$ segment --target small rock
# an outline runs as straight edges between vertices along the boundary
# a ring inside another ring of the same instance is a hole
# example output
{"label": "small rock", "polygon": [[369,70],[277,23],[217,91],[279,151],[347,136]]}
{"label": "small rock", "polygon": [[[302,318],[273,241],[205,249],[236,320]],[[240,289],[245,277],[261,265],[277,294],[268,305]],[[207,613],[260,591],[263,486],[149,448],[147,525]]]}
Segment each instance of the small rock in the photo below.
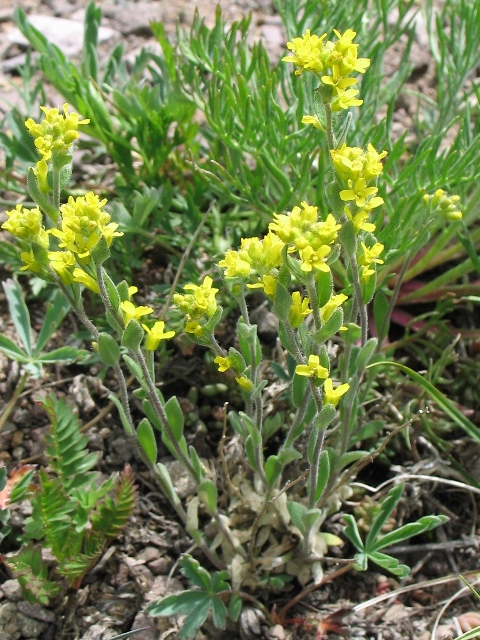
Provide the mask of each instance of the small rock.
{"label": "small rock", "polygon": [[11,579],[4,582],[1,586],[1,590],[6,599],[12,602],[19,602],[22,598],[22,590],[19,583],[17,579]]}
{"label": "small rock", "polygon": [[149,23],[153,22],[163,22],[163,2],[159,0],[150,2],[138,2],[130,4],[130,10],[126,10],[125,4],[120,4],[104,8],[104,14],[111,19],[113,25],[124,35],[131,35],[152,36],[152,30]]}
{"label": "small rock", "polygon": [[[31,14],[28,18],[30,23],[46,37],[49,42],[59,47],[66,56],[71,56],[80,53],[83,47],[83,43],[84,27],[82,23],[72,20],[43,15]],[[6,34],[9,41],[15,44],[27,46],[28,42],[18,28],[13,28]],[[99,27],[98,40],[101,42],[108,40],[116,35],[114,30],[106,27]]]}
{"label": "small rock", "polygon": [[154,576],[164,575],[168,574],[172,566],[172,562],[166,558],[162,557],[148,563],[148,567]]}
{"label": "small rock", "polygon": [[190,476],[181,462],[174,460],[164,461],[164,463],[170,475],[175,490],[180,499],[184,499],[188,496],[196,493],[196,486],[194,481]]}
{"label": "small rock", "polygon": [[44,632],[48,625],[47,623],[30,617],[19,612],[18,615],[18,621],[20,625],[21,631],[23,638],[33,639],[38,637]]}
{"label": "small rock", "polygon": [[141,561],[145,563],[148,563],[158,558],[159,552],[157,548],[152,546],[146,546],[136,557],[137,561]]}
{"label": "small rock", "polygon": [[16,605],[12,602],[6,602],[0,605],[0,638],[5,638],[9,640],[18,640],[22,635],[22,629]]}
{"label": "small rock", "polygon": [[17,607],[20,612],[33,619],[43,622],[54,622],[55,618],[55,615],[52,611],[45,609],[38,604],[31,603],[24,601],[18,603]]}
{"label": "small rock", "polygon": [[160,599],[168,595],[180,592],[184,590],[183,586],[177,578],[173,578],[169,579],[166,575],[156,576],[153,582],[148,593],[144,595],[147,602],[150,602]]}

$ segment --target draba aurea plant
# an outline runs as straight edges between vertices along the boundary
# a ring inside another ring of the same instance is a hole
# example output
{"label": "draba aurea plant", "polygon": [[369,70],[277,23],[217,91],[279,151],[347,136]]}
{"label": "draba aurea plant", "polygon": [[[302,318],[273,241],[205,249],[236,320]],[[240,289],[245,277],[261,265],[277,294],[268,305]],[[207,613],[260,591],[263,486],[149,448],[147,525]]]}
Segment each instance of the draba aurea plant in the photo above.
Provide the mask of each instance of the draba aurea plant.
{"label": "draba aurea plant", "polygon": [[[343,545],[342,539],[322,527],[328,516],[341,510],[343,501],[351,495],[350,481],[381,449],[362,450],[363,402],[373,382],[371,365],[382,361],[381,344],[370,335],[367,308],[375,293],[377,272],[389,255],[375,235],[383,201],[377,185],[387,151],[347,146],[351,109],[362,105],[355,75],[367,71],[370,61],[359,57],[354,31],[348,30],[331,39],[308,32],[288,43],[290,54],[282,60],[296,67],[295,74],[313,73],[319,84],[313,95],[314,115],[305,115],[302,122],[317,128],[328,144],[330,173],[324,196],[329,212],[320,216],[319,208],[303,200],[289,212],[274,212],[265,237],[243,238],[238,250],[229,250],[217,265],[226,288],[240,309],[235,346],[221,345],[215,334],[224,312],[217,300],[222,281],[207,275],[202,282],[186,284],[172,299],[184,316],[184,329],[193,342],[212,350],[218,369],[244,397],[244,411],[225,411],[225,432],[220,444],[218,468],[201,459],[193,446],[187,446],[182,410],[176,397],[165,399],[155,384],[154,353],[164,340],[174,337],[162,320],[149,321],[153,308],[135,304],[133,296],[137,289],[126,282],[114,283],[105,268],[112,242],[121,242],[121,234],[105,208],[107,201],[90,192],[61,204],[60,193],[70,174],[72,150],[79,126],[88,122],[65,109],[43,109],[46,117],[41,123],[26,121],[42,159],[29,173],[29,188],[38,208],[28,210],[18,204],[3,226],[17,237],[25,269],[61,288],[78,317],[89,330],[101,360],[115,372],[121,394],[110,396],[118,409],[125,433],[166,495],[213,573],[187,554],[180,565],[193,588],[149,605],[151,615],[187,614],[179,636],[192,638],[211,611],[216,627],[225,627],[227,616],[236,621],[245,602],[253,603],[271,623],[284,620],[291,603],[275,614],[268,610],[269,593],[278,592],[294,578],[305,587],[293,603],[314,587],[348,569],[366,570],[369,560],[402,577],[409,569],[379,550],[443,523],[444,517],[428,516],[383,535],[382,528],[391,517],[403,491],[399,484],[380,505],[364,541],[353,516],[345,515],[345,534],[357,551],[355,557],[324,575],[328,547]],[[279,359],[269,368],[249,312],[247,295],[262,291],[278,321]],[[165,465],[157,461],[157,433],[170,454],[183,465],[198,489],[186,505],[180,500]],[[456,198],[439,191],[425,198],[425,221],[439,214],[452,221],[460,216]],[[88,288],[103,304],[110,331],[99,331],[84,310],[83,289]],[[131,410],[125,377],[125,366],[137,380],[136,398],[141,400],[144,416],[138,419]],[[279,387],[284,413],[277,411],[276,397]],[[273,370],[282,380],[272,385]]]}

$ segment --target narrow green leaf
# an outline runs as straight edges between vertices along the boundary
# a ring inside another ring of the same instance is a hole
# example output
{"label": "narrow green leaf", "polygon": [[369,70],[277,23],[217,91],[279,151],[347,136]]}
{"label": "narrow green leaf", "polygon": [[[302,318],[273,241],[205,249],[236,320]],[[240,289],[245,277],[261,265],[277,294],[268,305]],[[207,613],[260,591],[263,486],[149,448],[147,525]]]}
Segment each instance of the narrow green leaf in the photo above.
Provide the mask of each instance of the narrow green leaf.
{"label": "narrow green leaf", "polygon": [[2,285],[7,299],[10,315],[15,326],[16,330],[28,356],[32,357],[31,328],[30,315],[24,300],[23,294],[19,284],[15,281],[11,279],[7,279]]}
{"label": "narrow green leaf", "polygon": [[133,431],[122,404],[118,397],[114,394],[109,394],[108,398],[118,409],[121,421],[126,434],[129,436],[133,435]]}
{"label": "narrow green leaf", "polygon": [[52,336],[63,320],[70,308],[70,305],[64,294],[60,290],[56,291],[53,301],[47,305],[47,310],[41,330],[37,338],[34,351],[34,355],[38,355],[44,348]]}
{"label": "narrow green leaf", "polygon": [[412,537],[433,529],[447,522],[449,518],[443,515],[430,515],[419,518],[416,522],[407,524],[386,534],[374,542],[370,549],[377,550],[396,544],[398,544]]}
{"label": "narrow green leaf", "polygon": [[423,388],[445,413],[472,438],[476,441],[480,443],[480,429],[474,424],[445,396],[428,381],[419,374],[408,367],[398,362],[392,361],[384,361],[377,363],[373,363],[366,368],[372,368],[375,366],[391,366],[396,367],[405,372]]}
{"label": "narrow green leaf", "polygon": [[85,350],[74,347],[65,346],[51,351],[36,358],[36,361],[44,363],[71,362],[76,360],[83,355],[87,355],[89,353]]}
{"label": "narrow green leaf", "polygon": [[342,517],[347,523],[344,532],[345,536],[350,540],[357,550],[364,552],[365,548],[358,529],[357,524],[354,518],[351,514],[346,514]]}
{"label": "narrow green leaf", "polygon": [[365,548],[367,553],[371,550],[378,548],[375,545],[377,537],[387,520],[395,508],[403,493],[404,488],[404,484],[401,483],[392,488],[382,502],[379,511],[373,519],[365,542]]}
{"label": "narrow green leaf", "polygon": [[7,356],[14,360],[21,362],[26,362],[29,360],[29,356],[23,351],[11,340],[4,335],[0,333],[0,350],[4,352]]}

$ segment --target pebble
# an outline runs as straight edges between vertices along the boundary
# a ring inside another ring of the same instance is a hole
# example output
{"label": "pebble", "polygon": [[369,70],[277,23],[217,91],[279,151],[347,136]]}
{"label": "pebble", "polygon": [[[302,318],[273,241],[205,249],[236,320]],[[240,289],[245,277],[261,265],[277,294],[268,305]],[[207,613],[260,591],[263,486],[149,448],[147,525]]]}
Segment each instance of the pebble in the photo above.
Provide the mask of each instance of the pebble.
{"label": "pebble", "polygon": [[[27,17],[34,28],[40,31],[50,43],[54,44],[59,47],[66,56],[71,56],[80,53],[83,47],[83,39],[84,27],[82,22],[68,19],[36,14],[32,14]],[[7,33],[7,38],[10,43],[19,45],[28,46],[28,42],[19,29],[15,27],[10,29]],[[105,27],[99,27],[98,38],[99,42],[107,41],[115,36],[119,39],[119,34],[112,29]]]}
{"label": "pebble", "polygon": [[21,587],[17,579],[6,580],[0,587],[1,591],[6,599],[12,602],[16,602],[22,600],[22,592]]}
{"label": "pebble", "polygon": [[148,563],[148,567],[154,576],[164,575],[168,574],[172,566],[172,561],[165,557],[161,557]]}

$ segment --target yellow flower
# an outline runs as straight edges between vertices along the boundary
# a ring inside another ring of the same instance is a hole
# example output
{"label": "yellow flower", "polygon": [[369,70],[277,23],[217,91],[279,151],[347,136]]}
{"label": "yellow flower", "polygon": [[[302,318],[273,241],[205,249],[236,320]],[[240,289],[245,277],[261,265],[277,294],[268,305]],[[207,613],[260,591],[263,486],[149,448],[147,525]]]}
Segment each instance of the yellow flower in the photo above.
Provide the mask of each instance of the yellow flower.
{"label": "yellow flower", "polygon": [[345,294],[339,294],[330,297],[329,301],[320,309],[322,323],[324,323],[331,317],[335,310],[343,304],[348,298]]}
{"label": "yellow flower", "polygon": [[253,289],[263,289],[266,295],[270,298],[274,299],[276,292],[278,280],[275,276],[268,275],[264,275],[260,281],[252,284],[247,284],[247,287]]}
{"label": "yellow flower", "polygon": [[253,388],[253,384],[251,380],[244,376],[240,376],[242,377],[236,377],[235,379],[241,388],[248,392],[250,392]]}
{"label": "yellow flower", "polygon": [[329,246],[324,245],[315,251],[311,246],[308,246],[300,252],[300,255],[302,262],[300,266],[301,270],[306,272],[310,272],[314,269],[325,272],[330,272],[329,266],[325,263],[325,259],[331,251]]}
{"label": "yellow flower", "polygon": [[233,250],[227,252],[224,259],[220,260],[218,264],[220,268],[225,269],[224,275],[227,279],[239,277],[245,278],[249,276],[251,271],[251,263],[241,258],[238,252]]}
{"label": "yellow flower", "polygon": [[207,275],[200,286],[193,284],[188,284],[184,285],[184,290],[193,292],[194,293],[180,294],[174,294],[174,304],[178,307],[193,320],[205,317],[209,319],[214,315],[217,309],[216,294],[219,290],[212,287],[213,279]]}
{"label": "yellow flower", "polygon": [[151,330],[147,325],[143,324],[142,325],[147,334],[145,342],[145,349],[148,351],[155,351],[158,347],[161,341],[172,338],[175,334],[175,331],[170,331],[164,332],[165,323],[162,321],[156,321]]}
{"label": "yellow flower", "polygon": [[89,275],[82,269],[77,267],[73,271],[73,277],[75,282],[82,284],[92,291],[98,294],[100,293],[99,287],[97,282],[94,278]]}
{"label": "yellow flower", "polygon": [[331,378],[327,378],[324,383],[323,387],[325,392],[324,399],[325,404],[332,404],[337,407],[340,398],[347,392],[350,387],[348,383],[343,384],[339,385],[335,390],[333,387],[333,382]]}
{"label": "yellow flower", "polygon": [[363,100],[355,98],[359,92],[358,90],[354,89],[348,89],[337,96],[332,102],[331,108],[333,112],[341,111],[343,109],[347,109],[350,107],[359,106],[363,104]]}
{"label": "yellow flower", "polygon": [[357,207],[361,208],[365,206],[367,199],[378,192],[378,188],[374,187],[367,187],[365,178],[358,178],[353,184],[350,179],[348,182],[350,188],[346,190],[342,190],[339,194],[342,201],[350,201],[354,200]]}
{"label": "yellow flower", "polygon": [[321,131],[325,131],[317,116],[305,115],[304,117],[303,115],[302,120],[301,119],[302,124],[310,124]]}
{"label": "yellow flower", "polygon": [[283,62],[290,62],[296,65],[300,68],[295,71],[296,75],[301,75],[304,70],[308,71],[319,72],[323,70],[324,66],[321,58],[321,54],[323,50],[323,41],[327,34],[323,34],[320,38],[316,35],[311,35],[308,28],[302,37],[298,37],[287,43],[287,48],[293,52],[293,55],[282,58]]}
{"label": "yellow flower", "polygon": [[38,273],[42,270],[42,266],[36,259],[32,249],[28,252],[21,252],[20,257],[25,266],[20,267],[20,271],[24,271],[28,270],[34,273]]}
{"label": "yellow flower", "polygon": [[152,308],[145,306],[135,306],[131,301],[128,300],[121,302],[120,307],[124,314],[124,326],[126,327],[131,319],[139,320],[142,316],[151,314],[154,310]]}
{"label": "yellow flower", "polygon": [[305,317],[313,311],[309,307],[309,298],[305,297],[302,301],[301,293],[297,291],[292,293],[292,305],[290,309],[289,318],[289,322],[292,328],[298,328]]}
{"label": "yellow flower", "polygon": [[50,261],[50,266],[58,275],[64,284],[71,284],[74,282],[74,278],[70,270],[75,264],[75,258],[72,252],[67,251],[48,252],[48,258]]}
{"label": "yellow flower", "polygon": [[457,205],[460,200],[460,196],[456,195],[449,196],[443,189],[438,189],[433,196],[425,195],[423,199],[424,203],[433,211],[440,213],[446,220],[456,221],[462,218],[462,212],[458,210]]}
{"label": "yellow flower", "polygon": [[185,325],[185,331],[186,333],[190,333],[197,336],[202,336],[204,332],[204,330],[202,326],[196,321],[192,320],[188,320]]}
{"label": "yellow flower", "polygon": [[362,241],[361,245],[363,250],[363,254],[359,257],[359,264],[361,265],[368,266],[373,263],[383,264],[385,262],[378,257],[382,252],[384,248],[384,245],[380,243],[375,243],[372,247],[368,248]]}
{"label": "yellow flower", "polygon": [[218,371],[220,372],[224,372],[231,368],[233,365],[232,359],[228,357],[218,356],[214,358],[214,362],[218,365]]}
{"label": "yellow flower", "polygon": [[42,193],[49,193],[50,187],[48,181],[48,165],[45,159],[43,158],[36,163],[36,168],[30,167],[35,176],[37,180],[37,184],[39,189]]}
{"label": "yellow flower", "polygon": [[315,377],[323,379],[328,377],[328,370],[320,364],[319,360],[319,356],[315,355],[310,355],[308,359],[308,364],[301,364],[296,366],[295,373],[298,375],[309,377]]}

